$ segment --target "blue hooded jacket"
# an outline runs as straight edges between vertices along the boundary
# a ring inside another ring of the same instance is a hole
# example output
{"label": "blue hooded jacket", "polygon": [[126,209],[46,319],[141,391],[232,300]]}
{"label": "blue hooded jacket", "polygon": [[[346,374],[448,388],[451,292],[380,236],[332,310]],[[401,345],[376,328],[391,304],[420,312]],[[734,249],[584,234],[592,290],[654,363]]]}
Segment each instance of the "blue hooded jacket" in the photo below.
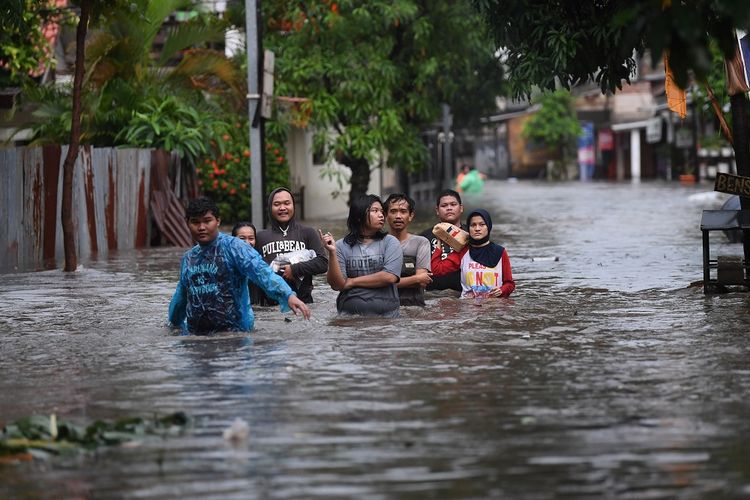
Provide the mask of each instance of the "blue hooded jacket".
{"label": "blue hooded jacket", "polygon": [[289,296],[294,293],[284,279],[274,273],[254,248],[237,238],[220,233],[210,244],[196,245],[185,253],[181,261],[180,279],[169,306],[168,322],[170,326],[179,327],[184,334],[205,334],[220,331],[251,331],[254,325],[254,314],[249,303],[248,280],[257,285],[281,305],[281,312],[290,311],[287,303]]}

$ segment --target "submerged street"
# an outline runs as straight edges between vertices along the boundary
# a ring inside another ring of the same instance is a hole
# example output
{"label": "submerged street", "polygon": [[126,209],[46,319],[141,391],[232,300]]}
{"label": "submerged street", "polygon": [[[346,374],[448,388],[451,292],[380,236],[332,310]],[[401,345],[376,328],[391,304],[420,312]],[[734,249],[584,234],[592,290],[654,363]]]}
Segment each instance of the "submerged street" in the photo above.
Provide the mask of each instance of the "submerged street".
{"label": "submerged street", "polygon": [[[106,260],[86,262],[77,274],[50,271],[0,275],[0,421],[6,424],[30,414],[49,414],[86,424],[96,419],[186,412],[192,421],[182,436],[143,440],[136,445],[100,448],[96,453],[0,466],[0,497],[189,498],[412,498],[430,496],[441,498],[736,498],[750,495],[750,368],[750,294],[703,295],[701,286],[688,286],[702,278],[700,218],[702,208],[717,208],[689,197],[712,189],[659,182],[633,184],[488,181],[481,199],[465,201],[466,211],[482,206],[493,215],[493,240],[507,247],[517,287],[511,299],[484,303],[432,295],[426,309],[404,308],[400,319],[336,319],[335,294],[318,275],[310,322],[267,308],[256,308],[256,330],[249,335],[222,335],[208,338],[175,336],[163,326],[184,249],[162,248],[120,253]],[[249,423],[248,439],[231,445],[221,434],[238,417]],[[714,232],[711,249],[723,254],[740,254],[742,249]],[[324,222],[337,237],[343,236],[344,220]],[[411,226],[415,233],[435,222],[422,216]]]}

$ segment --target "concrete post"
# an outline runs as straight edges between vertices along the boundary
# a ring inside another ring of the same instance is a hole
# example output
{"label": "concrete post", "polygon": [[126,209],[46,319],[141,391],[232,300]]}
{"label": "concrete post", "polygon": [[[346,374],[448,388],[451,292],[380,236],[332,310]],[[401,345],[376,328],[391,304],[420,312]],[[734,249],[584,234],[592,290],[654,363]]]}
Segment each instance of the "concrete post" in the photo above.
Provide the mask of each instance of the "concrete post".
{"label": "concrete post", "polygon": [[258,229],[264,227],[263,192],[263,157],[262,134],[263,120],[259,112],[261,92],[259,79],[260,67],[259,61],[260,47],[260,38],[258,22],[259,12],[259,0],[245,0],[246,26],[246,40],[248,63],[247,67],[248,89],[249,136],[251,157],[250,181],[251,193],[251,212],[252,220]]}
{"label": "concrete post", "polygon": [[641,156],[640,154],[641,150],[640,129],[632,129],[630,133],[631,153],[631,179],[634,181],[640,181],[641,175]]}

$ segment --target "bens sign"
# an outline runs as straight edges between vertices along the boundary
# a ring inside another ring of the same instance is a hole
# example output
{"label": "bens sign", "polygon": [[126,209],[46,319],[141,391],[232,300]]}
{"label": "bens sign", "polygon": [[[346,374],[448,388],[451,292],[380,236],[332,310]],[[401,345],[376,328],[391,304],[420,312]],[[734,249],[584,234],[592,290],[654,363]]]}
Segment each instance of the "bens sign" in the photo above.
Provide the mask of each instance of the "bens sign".
{"label": "bens sign", "polygon": [[716,175],[714,191],[737,195],[750,198],[750,177],[746,177],[723,173],[717,173]]}

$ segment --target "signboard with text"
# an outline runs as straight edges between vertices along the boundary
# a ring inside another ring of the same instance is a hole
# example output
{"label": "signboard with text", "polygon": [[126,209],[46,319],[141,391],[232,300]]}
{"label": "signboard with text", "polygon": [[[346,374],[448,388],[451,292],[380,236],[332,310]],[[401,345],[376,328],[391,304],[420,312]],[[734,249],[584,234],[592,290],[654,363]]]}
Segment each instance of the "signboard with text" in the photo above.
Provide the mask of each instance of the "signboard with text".
{"label": "signboard with text", "polygon": [[661,117],[655,117],[648,120],[646,128],[646,136],[647,142],[652,144],[660,142],[662,139],[662,124],[663,122]]}
{"label": "signboard with text", "polygon": [[750,197],[750,177],[745,177],[719,172],[717,172],[715,182],[714,190],[724,193],[738,195],[744,197]]}
{"label": "signboard with text", "polygon": [[581,122],[582,134],[578,139],[578,159],[580,175],[581,180],[591,179],[593,177],[595,161],[594,142],[594,126],[593,122]]}

